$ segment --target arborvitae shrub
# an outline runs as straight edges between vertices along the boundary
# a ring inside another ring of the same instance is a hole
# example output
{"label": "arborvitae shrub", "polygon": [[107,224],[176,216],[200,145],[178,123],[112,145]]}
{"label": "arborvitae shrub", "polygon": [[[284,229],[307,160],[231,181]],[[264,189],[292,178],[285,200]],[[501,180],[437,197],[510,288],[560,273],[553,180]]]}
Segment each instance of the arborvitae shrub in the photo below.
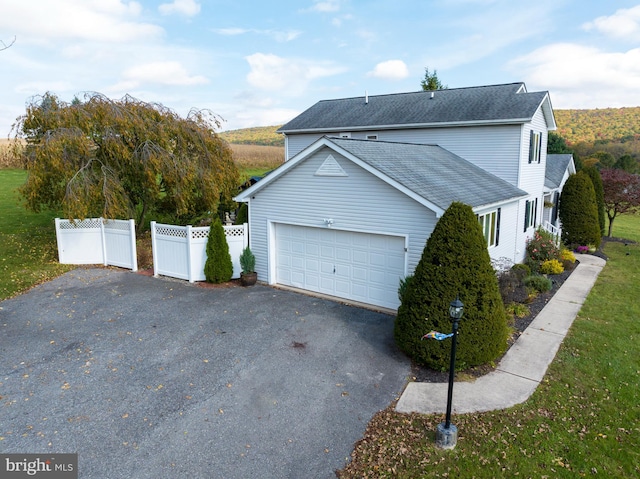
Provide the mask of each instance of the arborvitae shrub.
{"label": "arborvitae shrub", "polygon": [[236,216],[235,223],[237,225],[241,225],[245,223],[248,223],[248,204],[246,203],[242,203],[239,208]]}
{"label": "arborvitae shrub", "polygon": [[449,364],[451,341],[421,340],[422,336],[432,330],[449,333],[452,326],[448,311],[450,303],[458,296],[464,304],[464,312],[459,328],[457,356],[458,364],[472,366],[487,363],[499,357],[506,350],[508,333],[507,318],[498,287],[498,281],[492,266],[481,227],[470,206],[459,203],[453,203],[438,222],[428,241],[412,278],[406,285],[395,322],[394,334],[398,346],[418,363],[440,370],[446,369]]}
{"label": "arborvitae shrub", "polygon": [[594,189],[598,214],[598,219],[601,237],[605,232],[605,221],[606,215],[604,199],[604,188],[601,176],[599,171],[595,166],[590,166],[582,169],[581,171],[585,172],[591,179]]}
{"label": "arborvitae shrub", "polygon": [[559,215],[562,225],[562,240],[564,244],[572,246],[579,245],[590,245],[599,246],[601,238],[595,192],[591,179],[586,173],[578,172],[567,179],[560,198]]}
{"label": "arborvitae shrub", "polygon": [[204,269],[206,281],[212,283],[222,283],[230,280],[233,274],[233,266],[226,237],[220,219],[216,218],[211,225],[208,239],[206,247],[207,258]]}

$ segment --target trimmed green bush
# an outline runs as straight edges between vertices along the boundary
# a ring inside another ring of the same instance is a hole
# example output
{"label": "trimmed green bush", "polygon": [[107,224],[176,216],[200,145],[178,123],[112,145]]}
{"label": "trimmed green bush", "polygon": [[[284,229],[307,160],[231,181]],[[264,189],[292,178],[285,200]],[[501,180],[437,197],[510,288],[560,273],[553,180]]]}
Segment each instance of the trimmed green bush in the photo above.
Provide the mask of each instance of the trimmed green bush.
{"label": "trimmed green bush", "polygon": [[605,234],[605,221],[606,215],[604,197],[604,189],[602,179],[599,171],[595,166],[584,167],[582,171],[586,173],[591,179],[594,189],[598,214],[598,217],[601,237]]}
{"label": "trimmed green bush", "polygon": [[248,223],[248,204],[246,203],[241,203],[241,204],[238,210],[234,224],[239,225],[241,225],[245,223]]}
{"label": "trimmed green bush", "polygon": [[507,347],[508,328],[506,312],[499,292],[497,278],[492,267],[482,230],[470,206],[460,203],[453,203],[439,220],[427,242],[420,261],[416,267],[412,278],[405,286],[395,323],[394,334],[398,346],[418,363],[440,370],[448,369],[451,341],[421,340],[423,336],[431,330],[447,333],[451,331],[452,326],[449,315],[449,304],[458,296],[464,304],[464,314],[460,322],[457,354],[458,364],[469,367],[490,362],[499,357]]}
{"label": "trimmed green bush", "polygon": [[578,172],[567,179],[560,198],[559,211],[559,216],[562,223],[562,242],[571,247],[578,245],[600,245],[601,238],[598,213],[595,192],[592,181],[586,173]]}
{"label": "trimmed green bush", "polygon": [[222,224],[219,218],[215,218],[211,225],[206,248],[207,258],[204,269],[206,281],[212,283],[223,283],[229,281],[233,274],[233,266],[228,245]]}

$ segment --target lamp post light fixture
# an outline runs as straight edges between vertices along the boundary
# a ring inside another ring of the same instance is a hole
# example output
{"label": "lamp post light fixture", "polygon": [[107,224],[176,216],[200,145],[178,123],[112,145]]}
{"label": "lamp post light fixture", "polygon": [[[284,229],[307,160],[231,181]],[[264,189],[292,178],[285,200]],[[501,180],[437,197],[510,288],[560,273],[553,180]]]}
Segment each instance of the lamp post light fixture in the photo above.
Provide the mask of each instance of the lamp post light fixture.
{"label": "lamp post light fixture", "polygon": [[446,417],[445,422],[438,425],[436,432],[436,445],[441,448],[446,449],[452,449],[456,447],[458,434],[457,427],[451,423],[452,396],[453,390],[457,338],[459,322],[462,317],[464,308],[463,304],[457,296],[456,299],[450,303],[449,314],[452,321],[452,340],[450,360],[449,378],[447,402]]}

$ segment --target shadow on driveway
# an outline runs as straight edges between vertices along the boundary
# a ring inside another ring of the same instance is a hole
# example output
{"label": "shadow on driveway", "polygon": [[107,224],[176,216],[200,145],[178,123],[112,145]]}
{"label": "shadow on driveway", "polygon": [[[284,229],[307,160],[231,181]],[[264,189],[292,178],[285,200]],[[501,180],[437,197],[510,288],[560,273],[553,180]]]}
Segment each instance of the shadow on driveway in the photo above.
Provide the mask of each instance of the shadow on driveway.
{"label": "shadow on driveway", "polygon": [[200,478],[329,478],[348,461],[355,442],[360,439],[371,416],[399,397],[410,373],[410,361],[393,346],[393,317],[321,299],[265,286],[205,289],[174,280],[158,279],[112,269],[77,269],[18,297],[0,303],[0,450],[5,453],[79,453],[79,477],[100,479],[185,477]]}

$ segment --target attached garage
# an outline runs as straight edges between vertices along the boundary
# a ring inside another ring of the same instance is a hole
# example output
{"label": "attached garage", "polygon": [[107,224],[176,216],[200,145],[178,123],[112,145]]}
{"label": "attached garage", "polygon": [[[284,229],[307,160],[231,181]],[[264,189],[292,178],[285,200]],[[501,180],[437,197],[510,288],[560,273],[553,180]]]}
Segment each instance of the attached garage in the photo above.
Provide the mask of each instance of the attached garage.
{"label": "attached garage", "polygon": [[315,227],[301,226],[279,223],[275,225],[275,252],[276,284],[289,286],[360,302],[388,308],[396,308],[398,304],[397,291],[399,280],[405,276],[405,237]]}
{"label": "attached garage", "polygon": [[[399,280],[412,273],[420,260],[426,242],[441,215],[452,201],[462,201],[481,210],[500,206],[502,222],[516,216],[518,200],[525,193],[439,146],[389,143],[381,141],[354,140],[325,137],[319,140],[236,197],[236,201],[249,203],[249,244],[255,256],[258,279],[272,285],[283,285],[382,308],[395,309],[399,306],[398,292]],[[502,240],[512,228],[501,229],[501,248],[510,243]],[[494,246],[493,251],[502,257],[509,253]]]}

